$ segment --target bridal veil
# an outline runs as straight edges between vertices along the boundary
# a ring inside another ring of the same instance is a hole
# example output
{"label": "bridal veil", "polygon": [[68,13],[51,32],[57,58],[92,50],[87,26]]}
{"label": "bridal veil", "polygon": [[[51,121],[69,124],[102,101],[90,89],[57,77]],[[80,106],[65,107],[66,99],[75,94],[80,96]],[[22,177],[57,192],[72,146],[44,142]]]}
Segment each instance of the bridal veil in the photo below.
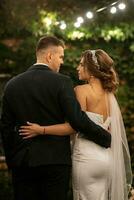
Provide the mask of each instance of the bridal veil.
{"label": "bridal veil", "polygon": [[110,93],[109,96],[110,114],[111,120],[111,124],[110,131],[112,136],[111,151],[112,162],[111,163],[111,174],[109,182],[109,193],[108,191],[109,200],[128,200],[128,193],[130,189],[132,182],[132,178],[131,163],[129,150],[127,141],[126,134],[122,117],[119,106],[114,95]]}

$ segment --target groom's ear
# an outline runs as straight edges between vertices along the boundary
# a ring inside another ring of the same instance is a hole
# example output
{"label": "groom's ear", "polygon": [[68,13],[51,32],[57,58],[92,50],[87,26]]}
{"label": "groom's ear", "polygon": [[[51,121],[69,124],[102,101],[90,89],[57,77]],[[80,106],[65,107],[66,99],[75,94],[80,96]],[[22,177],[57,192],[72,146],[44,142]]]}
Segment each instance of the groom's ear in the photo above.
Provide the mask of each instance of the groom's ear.
{"label": "groom's ear", "polygon": [[52,56],[51,52],[47,52],[46,57],[47,62],[50,63],[52,58]]}

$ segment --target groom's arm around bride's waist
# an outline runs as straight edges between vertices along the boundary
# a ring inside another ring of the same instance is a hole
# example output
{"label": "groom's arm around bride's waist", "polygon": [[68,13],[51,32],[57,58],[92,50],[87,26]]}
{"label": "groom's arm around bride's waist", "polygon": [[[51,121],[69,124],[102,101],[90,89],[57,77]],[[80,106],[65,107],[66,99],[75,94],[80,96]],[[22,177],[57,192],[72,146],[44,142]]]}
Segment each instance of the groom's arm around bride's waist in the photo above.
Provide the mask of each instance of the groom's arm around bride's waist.
{"label": "groom's arm around bride's waist", "polygon": [[107,139],[105,139],[102,137],[99,142],[96,141],[98,141],[97,137],[96,139],[94,135],[92,138],[91,133],[89,134],[81,132],[77,133],[79,134],[78,138],[79,137],[92,141],[93,141],[103,147],[107,148],[111,147],[111,134],[107,132],[106,135],[107,133]]}

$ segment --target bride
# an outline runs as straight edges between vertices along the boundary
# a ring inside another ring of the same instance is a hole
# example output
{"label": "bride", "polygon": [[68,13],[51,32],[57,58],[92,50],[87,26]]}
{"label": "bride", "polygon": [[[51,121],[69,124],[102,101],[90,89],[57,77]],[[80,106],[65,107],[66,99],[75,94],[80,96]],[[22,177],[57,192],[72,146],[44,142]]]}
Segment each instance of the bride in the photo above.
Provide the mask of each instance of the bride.
{"label": "bride", "polygon": [[72,162],[73,162],[72,176],[73,184],[73,192],[74,200],[127,200],[129,188],[131,186],[132,180],[130,157],[128,145],[121,113],[116,99],[114,94],[118,85],[118,81],[116,73],[114,69],[114,63],[110,56],[104,51],[100,49],[95,50],[87,50],[82,54],[80,63],[77,69],[79,78],[80,80],[84,80],[88,83],[75,87],[76,96],[81,106],[82,110],[86,112],[89,118],[97,124],[108,130],[112,137],[112,141],[111,148],[106,149],[83,137],[82,133],[76,133],[72,128],[69,123],[46,126],[41,126],[37,124],[28,122],[28,126],[21,126],[20,133],[24,139],[34,137],[40,134],[59,135],[65,135],[72,134],[74,135],[73,144]]}

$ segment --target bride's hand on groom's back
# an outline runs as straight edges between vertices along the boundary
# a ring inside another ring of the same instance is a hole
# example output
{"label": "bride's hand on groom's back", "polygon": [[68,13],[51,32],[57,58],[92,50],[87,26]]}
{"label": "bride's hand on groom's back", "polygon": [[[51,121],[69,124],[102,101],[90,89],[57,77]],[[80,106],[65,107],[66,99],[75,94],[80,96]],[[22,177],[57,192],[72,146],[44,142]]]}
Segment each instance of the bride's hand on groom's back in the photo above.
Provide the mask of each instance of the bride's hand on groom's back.
{"label": "bride's hand on groom's back", "polygon": [[19,136],[20,134],[23,138],[24,139],[32,138],[33,137],[44,134],[44,128],[40,126],[40,125],[35,123],[27,122],[27,125],[23,126],[20,127],[19,132]]}

